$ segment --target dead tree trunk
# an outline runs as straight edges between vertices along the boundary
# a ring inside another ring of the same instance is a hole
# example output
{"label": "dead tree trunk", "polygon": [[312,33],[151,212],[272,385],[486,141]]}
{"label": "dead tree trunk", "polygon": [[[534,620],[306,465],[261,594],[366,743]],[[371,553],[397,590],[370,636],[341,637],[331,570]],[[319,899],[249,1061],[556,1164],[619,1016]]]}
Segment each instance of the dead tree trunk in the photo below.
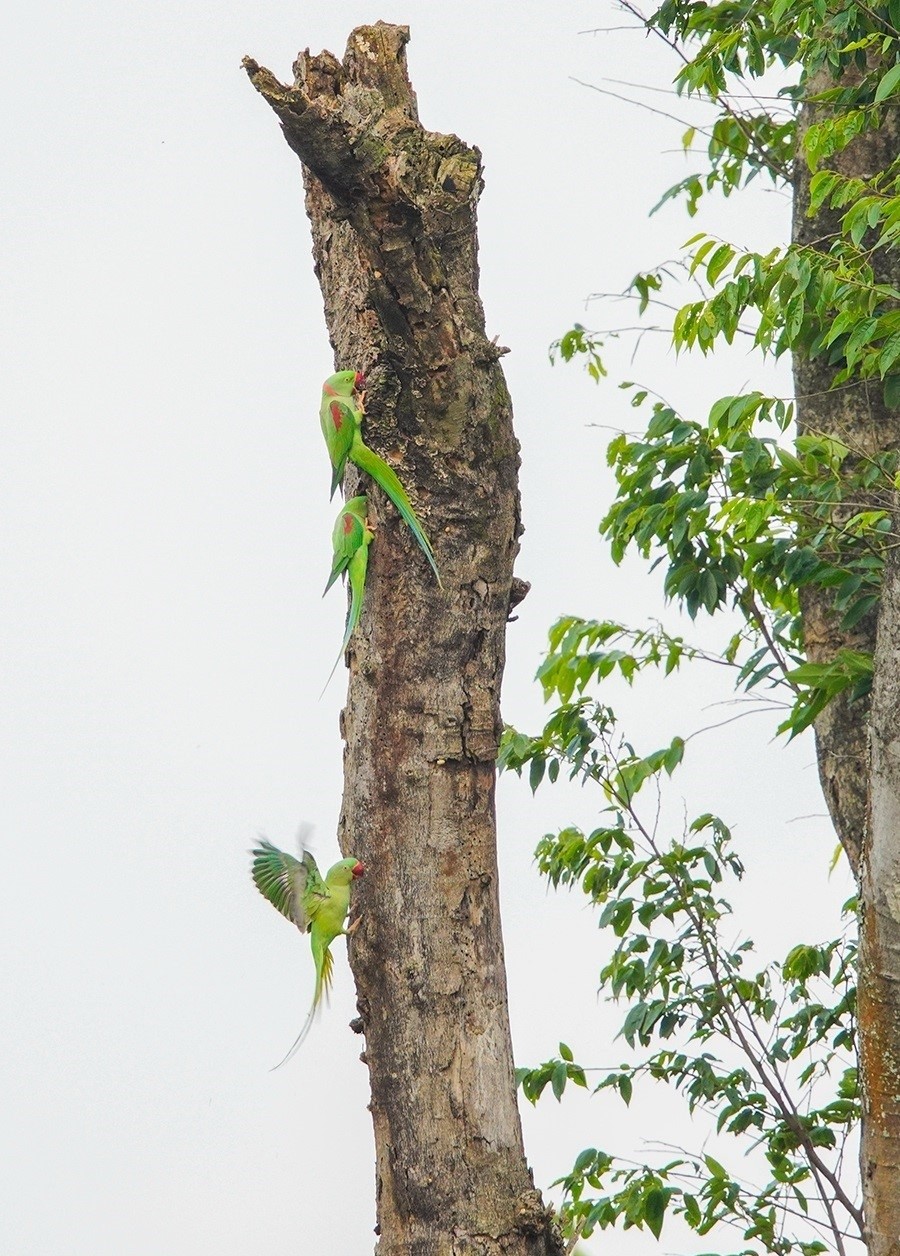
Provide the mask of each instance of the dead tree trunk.
{"label": "dead tree trunk", "polygon": [[[859,883],[860,943],[858,993],[860,1076],[863,1109],[861,1167],[866,1236],[870,1256],[900,1256],[900,750],[897,715],[900,686],[900,568],[891,549],[880,607],[849,632],[842,629],[829,590],[812,588],[802,590],[805,645],[811,662],[830,662],[842,647],[875,654],[875,679],[871,698],[851,702],[845,694],[832,701],[817,719],[815,728],[820,775],[832,819]],[[881,381],[870,380],[829,392],[838,366],[798,356],[794,365],[800,429],[836,437],[851,449],[850,464],[900,446],[900,415],[884,405]],[[842,174],[866,177],[888,166],[900,150],[900,120],[896,110],[887,110],[880,129],[863,133],[833,161]],[[808,218],[810,172],[801,154],[797,161],[793,239],[814,248],[839,230],[839,215],[827,210]],[[874,257],[877,281],[900,288],[900,254],[895,250]],[[825,106],[805,105],[801,119],[800,135]],[[825,71],[809,86],[812,94],[833,85]]]}
{"label": "dead tree trunk", "polygon": [[[368,483],[379,526],[371,551],[363,620],[353,641],[348,703],[343,716],[345,778],[341,845],[369,866],[360,898],[363,920],[350,949],[370,1077],[377,1164],[379,1256],[548,1256],[563,1249],[526,1166],[515,1094],[497,885],[494,794],[504,642],[519,535],[518,451],[498,349],[486,337],[478,288],[476,206],[482,185],[480,154],[455,137],[427,132],[420,124],[404,61],[408,29],[380,23],[353,31],[343,63],[328,53],[299,55],[290,88],[248,58],[244,63],[251,80],[279,117],[286,140],[301,160],[316,263],[336,365],[367,375],[365,440],[397,469],[430,536],[446,590],[442,591],[392,506]],[[351,468],[347,494],[357,490],[357,472]]]}

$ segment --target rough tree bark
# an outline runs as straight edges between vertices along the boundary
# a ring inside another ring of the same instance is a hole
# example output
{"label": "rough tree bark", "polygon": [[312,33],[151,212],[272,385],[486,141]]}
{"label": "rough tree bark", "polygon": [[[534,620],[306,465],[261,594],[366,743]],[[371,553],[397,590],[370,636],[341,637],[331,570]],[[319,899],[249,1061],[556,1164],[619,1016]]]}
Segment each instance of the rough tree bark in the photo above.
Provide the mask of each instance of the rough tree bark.
{"label": "rough tree bark", "polygon": [[861,1155],[866,1226],[870,1256],[897,1256],[900,1251],[900,724],[897,711],[900,692],[900,553],[892,550],[886,566],[879,617],[870,726],[870,790],[869,821],[861,863],[860,896],[862,906],[859,985],[860,1058],[864,1104],[864,1116]]}
{"label": "rough tree bark", "polygon": [[[512,572],[519,538],[518,458],[509,397],[498,360],[503,351],[487,340],[478,289],[476,206],[482,185],[480,153],[456,138],[423,130],[406,70],[407,28],[380,23],[353,31],[342,63],[329,53],[299,55],[290,88],[249,58],[244,63],[253,84],[278,115],[286,140],[302,162],[316,266],[337,367],[362,369],[367,377],[365,440],[396,467],[431,538],[446,589],[442,592],[390,503],[366,483],[377,516],[362,621],[352,643],[349,694],[343,717],[345,785],[341,826],[341,849],[363,858],[369,870],[359,900],[363,920],[350,948],[371,1088],[376,1151],[378,1256],[551,1256],[563,1248],[526,1165],[515,1093],[498,897],[494,793],[505,626],[516,595]],[[346,495],[359,491],[357,470],[349,469]]]}
{"label": "rough tree bark", "polygon": [[[850,702],[844,694],[829,703],[815,725],[819,771],[832,819],[859,883],[860,941],[858,1000],[860,1073],[863,1108],[861,1167],[867,1243],[870,1256],[900,1255],[900,770],[897,711],[900,682],[900,584],[896,550],[890,551],[880,608],[849,632],[842,630],[828,590],[806,589],[802,595],[805,643],[811,662],[830,662],[841,648],[875,653],[875,677],[871,699]],[[851,461],[900,447],[900,415],[884,405],[881,383],[874,379],[829,392],[836,368],[798,355],[794,364],[800,430],[835,436],[851,448]],[[887,167],[900,151],[900,118],[896,110],[886,110],[881,128],[859,136],[833,163],[843,174],[868,176]],[[837,216],[828,210],[808,218],[810,172],[800,150],[795,181],[794,241],[814,247],[837,231]],[[874,258],[877,280],[900,288],[900,254],[894,250]],[[823,106],[806,105],[801,116],[800,137]],[[811,95],[833,84],[825,73],[810,84]]]}

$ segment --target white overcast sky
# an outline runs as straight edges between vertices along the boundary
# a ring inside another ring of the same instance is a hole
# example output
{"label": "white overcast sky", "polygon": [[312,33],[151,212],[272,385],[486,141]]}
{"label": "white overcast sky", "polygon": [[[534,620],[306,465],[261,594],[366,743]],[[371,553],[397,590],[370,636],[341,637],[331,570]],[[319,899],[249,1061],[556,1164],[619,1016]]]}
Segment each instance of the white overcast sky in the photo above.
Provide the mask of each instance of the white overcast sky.
{"label": "white overcast sky", "polygon": [[[665,49],[636,33],[580,34],[626,20],[610,3],[467,3],[234,0],[136,5],[32,0],[5,20],[0,137],[4,173],[0,410],[2,826],[0,1013],[1,1252],[6,1256],[273,1256],[372,1250],[373,1154],[361,1041],[347,1030],[354,998],[340,942],[334,1003],[290,1066],[270,1074],[302,1023],[312,988],[308,945],[256,895],[246,853],[260,831],[288,847],[301,818],[314,824],[320,861],[331,862],[340,803],[342,668],[321,701],[316,700],[341,638],[345,602],[337,591],[322,601],[333,514],[317,416],[320,382],[333,369],[311,257],[298,162],[239,65],[247,52],[287,80],[298,48],[342,50],[352,26],[381,18],[410,24],[409,64],[425,126],[459,134],[485,154],[479,244],[488,331],[513,350],[505,360],[521,446],[525,532],[518,572],[534,585],[509,633],[505,718],[534,730],[545,715],[533,677],[550,622],[563,611],[641,622],[663,612],[657,574],[611,566],[595,528],[610,495],[603,426],[634,425],[625,394],[548,360],[547,345],[577,319],[595,327],[634,321],[624,308],[584,308],[589,293],[619,288],[702,226],[755,245],[777,241],[787,228],[787,201],[764,191],[688,222],[679,206],[647,219],[661,191],[686,171],[677,125],[579,85],[617,79],[665,86],[675,69]],[[847,882],[825,876],[832,846],[809,741],[773,746],[770,723],[746,720],[693,742],[673,790],[675,814],[716,810],[732,825],[751,871],[738,897],[767,950],[826,935]],[[504,924],[517,1063],[538,1063],[566,1039],[584,1063],[615,1063],[614,1017],[597,1004],[598,934],[581,897],[549,894],[531,864],[536,839],[554,824],[595,822],[598,800],[583,790],[539,792],[509,779],[499,789]],[[647,1136],[665,1137],[659,1096],[641,1129],[610,1096],[525,1111],[527,1149],[539,1186],[564,1172],[585,1144],[632,1152]],[[645,750],[718,715],[717,675],[619,691],[628,734]],[[623,348],[614,361],[694,413],[759,376],[743,349],[705,369],[647,343],[633,366]]]}

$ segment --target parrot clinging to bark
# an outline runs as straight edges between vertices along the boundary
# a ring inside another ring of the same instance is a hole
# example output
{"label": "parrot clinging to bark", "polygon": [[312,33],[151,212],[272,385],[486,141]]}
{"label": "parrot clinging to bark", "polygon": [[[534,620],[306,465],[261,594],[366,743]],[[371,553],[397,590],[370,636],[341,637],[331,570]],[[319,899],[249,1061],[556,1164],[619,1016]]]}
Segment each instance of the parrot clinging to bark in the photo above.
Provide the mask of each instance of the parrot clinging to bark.
{"label": "parrot clinging to bark", "polygon": [[346,650],[361,615],[368,558],[368,547],[374,536],[367,523],[367,497],[363,495],[350,499],[339,513],[333,531],[333,562],[330,576],[325,588],[325,594],[340,575],[346,574],[349,580],[351,592],[351,602],[340,652],[326,682],[326,687]]}
{"label": "parrot clinging to bark", "polygon": [[316,973],[314,996],[308,1015],[296,1040],[276,1069],[292,1058],[309,1032],[322,998],[330,989],[333,962],[330,947],[333,940],[341,934],[351,935],[359,919],[348,930],[343,926],[349,910],[351,883],[365,872],[365,866],[356,858],[343,859],[331,867],[323,881],[312,853],[304,849],[301,860],[281,851],[265,839],[261,839],[259,847],[253,849],[252,877],[259,891],[289,920],[303,932],[309,932]]}
{"label": "parrot clinging to bark", "polygon": [[417,540],[434,572],[439,586],[443,588],[432,549],[402,485],[392,468],[363,442],[361,431],[363,411],[360,395],[366,383],[360,372],[348,370],[331,375],[323,385],[320,420],[333,470],[331,489],[331,497],[342,478],[348,458],[369,475],[391,500]]}

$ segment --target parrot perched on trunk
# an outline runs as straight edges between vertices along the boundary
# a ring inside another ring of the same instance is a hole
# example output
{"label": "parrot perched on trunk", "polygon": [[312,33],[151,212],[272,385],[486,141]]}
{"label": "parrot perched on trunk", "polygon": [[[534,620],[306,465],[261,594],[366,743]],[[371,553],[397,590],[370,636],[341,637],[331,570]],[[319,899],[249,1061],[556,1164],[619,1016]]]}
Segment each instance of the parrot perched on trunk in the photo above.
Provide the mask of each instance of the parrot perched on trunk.
{"label": "parrot perched on trunk", "polygon": [[392,468],[363,442],[361,431],[363,410],[360,395],[366,384],[361,373],[348,370],[331,375],[323,385],[320,420],[333,470],[331,489],[331,497],[342,478],[348,458],[369,475],[391,500],[412,532],[428,560],[441,588],[440,576],[430,543],[416,516],[406,492]]}
{"label": "parrot perched on trunk", "polygon": [[330,576],[325,588],[326,594],[338,577],[346,573],[349,579],[351,591],[351,603],[347,619],[345,632],[339,654],[326,682],[326,688],[345,651],[361,615],[368,558],[368,547],[374,536],[367,523],[367,497],[363,495],[349,500],[338,515],[333,531],[333,562]]}
{"label": "parrot perched on trunk", "polygon": [[351,935],[359,920],[348,929],[343,926],[349,910],[351,883],[365,872],[365,866],[355,858],[343,859],[331,867],[323,881],[313,855],[304,849],[301,860],[281,851],[265,839],[261,839],[259,847],[253,849],[252,877],[259,891],[289,920],[303,932],[309,932],[316,973],[314,996],[308,1015],[296,1040],[276,1069],[292,1058],[309,1032],[322,998],[330,989],[333,962],[330,947],[333,940],[341,934]]}

